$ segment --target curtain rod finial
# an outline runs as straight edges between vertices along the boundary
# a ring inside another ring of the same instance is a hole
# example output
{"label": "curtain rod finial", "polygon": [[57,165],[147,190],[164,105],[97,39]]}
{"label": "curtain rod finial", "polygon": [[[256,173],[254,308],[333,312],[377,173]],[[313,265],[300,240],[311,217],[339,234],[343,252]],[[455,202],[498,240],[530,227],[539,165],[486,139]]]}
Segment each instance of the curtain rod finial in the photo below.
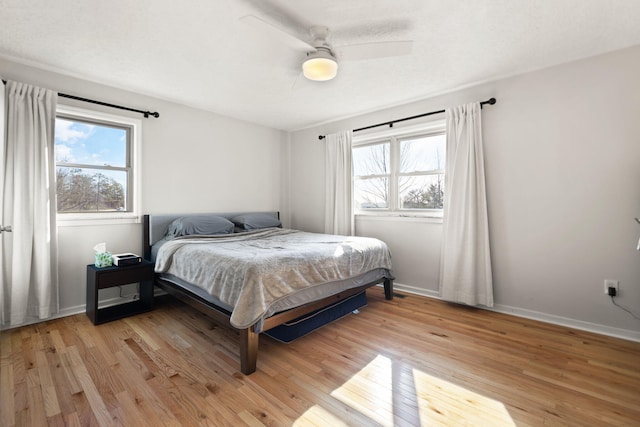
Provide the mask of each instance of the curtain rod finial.
{"label": "curtain rod finial", "polygon": [[318,139],[321,140],[325,139],[326,136],[324,135],[320,135],[319,134]]}

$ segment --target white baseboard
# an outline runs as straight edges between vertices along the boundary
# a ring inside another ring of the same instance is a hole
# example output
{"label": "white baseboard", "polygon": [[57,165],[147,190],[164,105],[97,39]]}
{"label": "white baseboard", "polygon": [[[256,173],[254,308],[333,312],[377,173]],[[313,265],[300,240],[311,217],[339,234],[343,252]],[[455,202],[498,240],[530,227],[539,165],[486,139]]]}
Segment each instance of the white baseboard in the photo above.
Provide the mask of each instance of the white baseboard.
{"label": "white baseboard", "polygon": [[[2,330],[7,330],[48,321],[73,315],[85,313],[86,311],[86,304],[78,305],[64,308],[54,315],[46,319],[40,320],[36,319],[28,321],[19,325],[7,327],[3,327]],[[138,298],[138,293],[123,297],[116,297],[99,301],[99,308],[103,308],[119,304],[130,302]]]}
{"label": "white baseboard", "polygon": [[[139,293],[134,293],[123,297],[116,297],[99,301],[98,305],[100,309],[111,306],[129,302],[139,299]],[[70,307],[60,310],[59,313],[46,320],[50,320],[86,312],[86,303],[72,307]],[[154,297],[168,294],[163,290],[154,286]],[[36,321],[31,323],[37,323]]]}
{"label": "white baseboard", "polygon": [[415,287],[394,282],[394,290],[396,290],[409,293],[428,297],[432,298],[439,299],[438,292],[436,291],[420,288]]}
{"label": "white baseboard", "polygon": [[623,339],[631,341],[640,342],[640,332],[636,331],[612,327],[608,326],[549,314],[500,304],[496,304],[494,307],[486,309],[493,311],[516,316],[572,328]]}
{"label": "white baseboard", "polygon": [[[491,308],[479,306],[478,308],[529,319],[595,333],[636,342],[640,342],[640,332],[636,331],[612,327],[604,325],[558,316],[536,311],[500,304],[496,304]],[[394,282],[394,290],[396,290],[432,298],[441,299],[436,291],[423,289],[401,284]]]}
{"label": "white baseboard", "polygon": [[[623,339],[636,342],[640,342],[640,332],[607,326],[549,314],[500,304],[497,304],[491,308],[479,306],[479,308],[510,315],[572,328]],[[441,300],[441,299],[436,291],[419,288],[394,282],[394,290],[418,295]],[[50,320],[86,312],[86,306],[83,304],[72,307],[68,307],[59,311],[56,315],[46,320]],[[134,300],[134,295],[127,297],[118,297],[100,301],[100,308],[128,302]],[[24,324],[7,328],[6,329],[28,325],[41,322],[41,320],[35,320]],[[163,292],[155,292],[158,294]]]}

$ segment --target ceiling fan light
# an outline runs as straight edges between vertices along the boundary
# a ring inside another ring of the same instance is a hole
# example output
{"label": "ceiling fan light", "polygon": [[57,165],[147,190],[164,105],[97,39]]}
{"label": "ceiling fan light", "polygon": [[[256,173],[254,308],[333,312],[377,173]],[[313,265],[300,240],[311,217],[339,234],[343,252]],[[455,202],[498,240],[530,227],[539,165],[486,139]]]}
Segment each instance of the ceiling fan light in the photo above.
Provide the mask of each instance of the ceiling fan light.
{"label": "ceiling fan light", "polygon": [[302,65],[303,74],[307,79],[315,81],[327,81],[332,79],[337,75],[338,65],[335,59],[331,54],[322,51],[318,51],[308,55],[308,57]]}

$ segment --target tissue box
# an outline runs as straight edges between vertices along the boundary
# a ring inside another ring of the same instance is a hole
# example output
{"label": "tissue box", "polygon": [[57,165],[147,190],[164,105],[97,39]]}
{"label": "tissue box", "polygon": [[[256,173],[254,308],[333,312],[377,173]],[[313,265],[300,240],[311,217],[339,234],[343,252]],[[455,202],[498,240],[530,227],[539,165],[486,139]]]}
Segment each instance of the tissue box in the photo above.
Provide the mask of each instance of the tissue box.
{"label": "tissue box", "polygon": [[109,252],[99,252],[95,254],[95,266],[100,268],[104,267],[108,267],[112,266],[112,254]]}

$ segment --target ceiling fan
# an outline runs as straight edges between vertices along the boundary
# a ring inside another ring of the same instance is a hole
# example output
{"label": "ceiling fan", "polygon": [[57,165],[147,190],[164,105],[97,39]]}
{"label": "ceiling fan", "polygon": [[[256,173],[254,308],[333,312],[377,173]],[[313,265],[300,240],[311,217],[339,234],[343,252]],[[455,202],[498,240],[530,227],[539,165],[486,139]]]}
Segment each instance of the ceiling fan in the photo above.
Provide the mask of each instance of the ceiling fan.
{"label": "ceiling fan", "polygon": [[318,81],[327,81],[332,79],[337,75],[338,67],[338,60],[362,60],[405,55],[410,53],[414,42],[409,40],[401,41],[395,41],[377,42],[339,46],[336,51],[328,40],[330,34],[327,26],[312,26],[309,30],[311,43],[306,42],[273,24],[253,15],[247,15],[240,18],[241,21],[276,39],[294,49],[306,53],[306,57],[302,64],[303,75],[309,80]]}

